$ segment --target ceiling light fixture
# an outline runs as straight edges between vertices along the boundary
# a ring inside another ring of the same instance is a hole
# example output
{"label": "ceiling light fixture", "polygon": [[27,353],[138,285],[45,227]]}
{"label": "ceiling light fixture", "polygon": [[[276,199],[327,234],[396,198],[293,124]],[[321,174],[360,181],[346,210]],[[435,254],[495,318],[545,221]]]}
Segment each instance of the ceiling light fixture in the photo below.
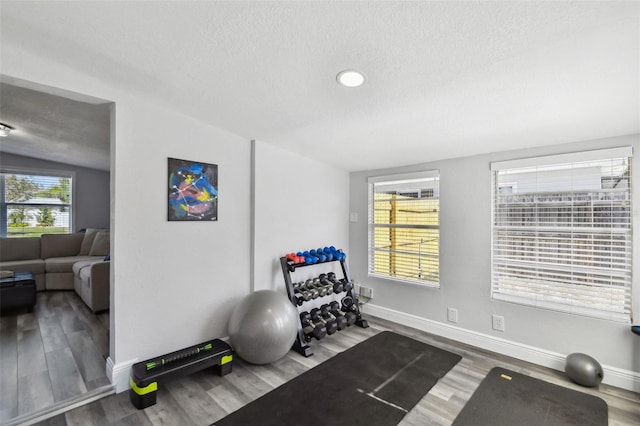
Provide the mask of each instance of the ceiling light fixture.
{"label": "ceiling light fixture", "polygon": [[0,137],[5,137],[9,136],[10,132],[15,129],[14,127],[7,124],[3,123],[0,122]]}
{"label": "ceiling light fixture", "polygon": [[338,73],[337,78],[338,83],[346,87],[353,88],[361,86],[366,82],[366,78],[364,74],[358,71],[354,70],[345,70]]}

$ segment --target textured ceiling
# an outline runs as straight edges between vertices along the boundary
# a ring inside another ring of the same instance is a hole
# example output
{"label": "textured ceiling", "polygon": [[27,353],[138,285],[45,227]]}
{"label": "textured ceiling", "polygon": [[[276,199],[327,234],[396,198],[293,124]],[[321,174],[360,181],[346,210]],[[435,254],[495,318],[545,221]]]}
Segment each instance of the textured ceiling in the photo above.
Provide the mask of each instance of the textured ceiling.
{"label": "textured ceiling", "polygon": [[[248,139],[257,139],[324,161],[350,171],[395,166],[480,153],[630,134],[640,132],[640,2],[337,2],[247,2],[1,2],[1,41],[65,64],[87,74],[149,98]],[[367,85],[356,89],[338,87],[334,76],[345,68],[356,68],[367,74]]]}
{"label": "textured ceiling", "polygon": [[60,91],[50,91],[58,94],[44,92],[48,89],[40,86],[38,91],[18,85],[0,82],[0,120],[17,128],[8,137],[0,139],[0,149],[4,152],[49,160],[62,163],[72,163],[79,166],[102,170],[110,170],[110,112],[108,103],[92,103],[79,100],[71,94],[62,97]]}

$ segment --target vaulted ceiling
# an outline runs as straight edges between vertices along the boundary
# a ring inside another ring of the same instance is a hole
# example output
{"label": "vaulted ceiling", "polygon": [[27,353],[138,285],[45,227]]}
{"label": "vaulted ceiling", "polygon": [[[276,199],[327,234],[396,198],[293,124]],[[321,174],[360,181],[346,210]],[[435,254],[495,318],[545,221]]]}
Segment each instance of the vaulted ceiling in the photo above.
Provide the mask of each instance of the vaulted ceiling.
{"label": "vaulted ceiling", "polygon": [[[304,1],[182,2],[2,2],[0,9],[0,42],[11,44],[166,105],[198,119],[250,139],[258,139],[351,171],[403,165],[466,155],[640,133],[640,2],[408,2]],[[336,84],[336,73],[355,67],[367,75],[365,86],[349,89]],[[2,85],[0,121],[20,102]],[[66,130],[62,129],[38,143],[64,148]]]}

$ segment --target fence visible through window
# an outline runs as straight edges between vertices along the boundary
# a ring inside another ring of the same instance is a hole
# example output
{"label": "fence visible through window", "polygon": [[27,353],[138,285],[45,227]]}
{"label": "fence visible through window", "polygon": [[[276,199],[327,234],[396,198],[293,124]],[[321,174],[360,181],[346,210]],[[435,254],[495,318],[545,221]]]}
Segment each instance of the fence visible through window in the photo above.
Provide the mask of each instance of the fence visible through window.
{"label": "fence visible through window", "polygon": [[380,177],[369,183],[369,274],[383,277],[435,286],[439,286],[439,177],[436,171],[420,175]]}
{"label": "fence visible through window", "polygon": [[[495,299],[622,321],[630,320],[631,298],[631,263],[632,259],[631,150],[609,150],[576,154],[576,161],[566,162],[570,155],[564,155],[554,163],[554,158],[542,157],[539,165],[534,165],[536,159],[528,159],[529,164],[522,166],[517,162],[493,163],[493,202],[492,297]],[[583,154],[590,158],[580,160]]]}

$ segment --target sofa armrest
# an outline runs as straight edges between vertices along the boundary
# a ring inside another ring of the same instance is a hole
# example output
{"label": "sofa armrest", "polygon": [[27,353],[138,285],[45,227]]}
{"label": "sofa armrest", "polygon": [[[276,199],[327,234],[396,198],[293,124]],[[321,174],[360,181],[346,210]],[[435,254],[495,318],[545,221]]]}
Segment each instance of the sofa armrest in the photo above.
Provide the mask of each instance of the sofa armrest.
{"label": "sofa armrest", "polygon": [[91,291],[91,305],[94,311],[98,311],[106,309],[109,309],[110,291],[110,261],[99,261],[90,266],[91,270],[91,277],[90,281]]}
{"label": "sofa armrest", "polygon": [[91,270],[92,280],[97,279],[106,278],[106,282],[108,285],[109,281],[110,265],[110,261],[99,261],[91,264]]}

